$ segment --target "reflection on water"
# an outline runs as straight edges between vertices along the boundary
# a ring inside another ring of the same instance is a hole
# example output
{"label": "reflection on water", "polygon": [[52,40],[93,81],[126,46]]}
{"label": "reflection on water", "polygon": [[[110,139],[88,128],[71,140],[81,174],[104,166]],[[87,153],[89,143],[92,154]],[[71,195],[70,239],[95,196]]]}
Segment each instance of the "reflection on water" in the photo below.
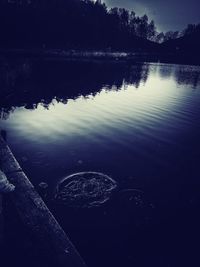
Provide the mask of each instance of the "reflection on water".
{"label": "reflection on water", "polygon": [[[24,63],[19,62],[15,65],[4,67],[3,74],[0,79],[2,88],[0,104],[2,108],[0,127],[8,132],[8,141],[20,162],[35,185],[42,181],[47,182],[52,190],[62,177],[74,173],[88,171],[93,171],[107,174],[118,182],[121,192],[133,192],[128,190],[136,188],[141,190],[153,200],[148,202],[148,207],[155,205],[159,211],[157,215],[160,221],[163,216],[167,220],[176,209],[189,207],[198,201],[199,174],[200,140],[200,67],[196,66],[157,64],[141,64],[131,65],[123,63],[116,64],[110,63],[98,63],[35,62],[28,62]],[[152,249],[142,243],[151,244],[140,232],[141,238],[134,232],[133,225],[140,225],[140,216],[144,221],[149,221],[149,210],[139,214],[135,210],[131,204],[125,208],[121,204],[119,196],[107,210],[85,214],[73,214],[70,226],[73,232],[72,237],[76,240],[88,261],[94,266],[110,266],[111,262],[120,263],[129,266],[147,266],[147,262],[140,258],[142,252],[150,257],[151,266],[181,266],[171,264],[175,259],[171,250],[168,256],[161,250],[159,256],[153,250],[159,250],[157,243],[161,242],[159,234],[164,230],[158,227],[154,233],[155,242],[151,243]],[[115,246],[116,239],[115,230],[125,224],[128,225],[121,232],[119,239],[123,246]],[[84,237],[86,231],[87,238],[94,246],[92,251],[94,259],[85,248]],[[103,259],[97,264],[95,259],[106,241],[108,248],[102,249],[108,260]],[[59,207],[56,211],[64,226],[68,218],[63,218],[63,208]],[[174,231],[169,226],[166,230],[165,245],[168,249],[169,242],[167,234]],[[97,240],[92,233],[98,229]],[[12,73],[12,78],[7,79],[6,73]],[[121,256],[116,257],[114,250],[119,251]],[[134,238],[140,243],[134,244]],[[79,233],[83,238],[80,242]],[[126,200],[132,199],[126,195]],[[133,254],[133,247],[137,254]],[[164,264],[163,258],[167,259]],[[99,242],[98,246],[93,244]],[[149,233],[148,237],[153,238]],[[91,232],[90,236],[87,230]]]}
{"label": "reflection on water", "polygon": [[42,102],[44,106],[48,106],[54,97],[55,98],[65,103],[70,98],[75,98],[78,96],[82,95],[86,96],[100,91],[105,86],[109,89],[113,88],[120,89],[123,84],[134,84],[137,88],[141,81],[146,81],[148,74],[148,66],[141,64],[135,66],[127,65],[123,63],[117,63],[87,62],[78,63],[76,62],[63,62],[35,61],[23,63],[25,61],[14,64],[3,64],[2,62],[1,71],[0,84],[2,89],[0,93],[0,105],[5,108],[5,111],[9,111],[12,105],[14,107],[24,106],[27,108],[34,108],[38,103]]}
{"label": "reflection on water", "polygon": [[0,85],[1,89],[0,94],[0,106],[7,112],[13,108],[22,106],[28,109],[34,109],[40,102],[46,107],[52,102],[53,97],[59,101],[66,103],[68,99],[73,99],[79,96],[85,96],[92,95],[102,90],[102,88],[118,90],[127,85],[132,85],[137,89],[141,83],[145,83],[151,70],[151,74],[156,71],[159,73],[161,79],[167,79],[171,78],[177,81],[178,84],[188,85],[194,88],[198,86],[200,80],[199,67],[195,66],[178,65],[160,64],[154,67],[150,64],[141,64],[134,65],[122,63],[82,62],[83,63],[71,62],[40,61],[21,60],[14,63],[0,62]]}

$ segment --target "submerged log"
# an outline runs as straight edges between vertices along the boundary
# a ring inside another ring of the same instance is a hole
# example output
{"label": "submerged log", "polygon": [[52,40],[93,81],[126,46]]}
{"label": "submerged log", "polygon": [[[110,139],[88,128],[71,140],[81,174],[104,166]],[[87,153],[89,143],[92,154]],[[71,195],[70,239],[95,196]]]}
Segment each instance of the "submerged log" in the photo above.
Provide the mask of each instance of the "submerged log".
{"label": "submerged log", "polygon": [[5,174],[11,184],[12,183],[15,187],[15,191],[10,194],[11,199],[16,208],[21,219],[25,226],[29,228],[29,229],[36,239],[38,243],[38,246],[45,250],[50,256],[53,255],[56,262],[56,267],[86,267],[85,263],[63,230],[49,210],[36,190],[23,171],[5,141],[0,137],[0,149],[1,169]]}

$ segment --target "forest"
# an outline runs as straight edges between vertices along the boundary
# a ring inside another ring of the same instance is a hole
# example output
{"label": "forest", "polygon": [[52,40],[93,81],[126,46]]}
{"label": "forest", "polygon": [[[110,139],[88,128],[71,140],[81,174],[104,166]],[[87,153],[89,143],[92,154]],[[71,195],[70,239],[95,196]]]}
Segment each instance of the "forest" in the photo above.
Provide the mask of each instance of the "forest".
{"label": "forest", "polygon": [[89,0],[0,0],[0,24],[1,48],[25,48],[66,49],[85,50],[128,51],[155,50],[158,46],[154,43],[162,43],[179,38],[199,30],[200,25],[189,25],[186,29],[181,32],[175,31],[169,31],[165,33],[157,31],[154,21],[149,19],[147,15],[137,16],[134,11],[131,11],[124,8],[114,8],[108,9],[106,5],[99,0],[95,1]]}

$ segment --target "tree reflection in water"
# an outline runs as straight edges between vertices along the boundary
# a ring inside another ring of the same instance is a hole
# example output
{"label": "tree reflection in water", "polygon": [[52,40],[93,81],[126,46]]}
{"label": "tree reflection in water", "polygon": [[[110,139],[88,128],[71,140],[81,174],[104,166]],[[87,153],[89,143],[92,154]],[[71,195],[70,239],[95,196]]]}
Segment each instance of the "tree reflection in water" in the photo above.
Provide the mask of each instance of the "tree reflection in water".
{"label": "tree reflection in water", "polygon": [[26,61],[10,62],[1,62],[0,70],[1,74],[0,79],[0,84],[2,89],[0,93],[1,118],[6,119],[7,117],[6,113],[12,112],[15,107],[24,107],[28,109],[35,109],[40,102],[46,109],[52,101],[54,99],[63,103],[67,103],[67,100],[76,98],[81,95],[85,97],[88,95],[94,95],[103,88],[115,90],[121,89],[122,85],[132,84],[137,88],[141,82],[145,82],[148,76],[148,65],[141,64],[133,65],[122,62],[78,62],[38,60],[33,61],[27,60]]}

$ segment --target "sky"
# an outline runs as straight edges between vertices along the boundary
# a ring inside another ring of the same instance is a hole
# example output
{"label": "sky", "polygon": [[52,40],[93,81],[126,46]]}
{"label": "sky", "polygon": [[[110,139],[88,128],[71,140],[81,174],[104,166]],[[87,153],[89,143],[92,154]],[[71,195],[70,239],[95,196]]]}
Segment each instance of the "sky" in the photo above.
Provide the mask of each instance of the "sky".
{"label": "sky", "polygon": [[150,19],[154,20],[157,27],[158,31],[182,30],[190,23],[194,24],[196,23],[200,23],[200,0],[141,0],[104,0],[104,1],[108,7],[112,7],[117,6],[126,8],[130,10],[134,10],[136,14],[140,16],[146,13]]}

